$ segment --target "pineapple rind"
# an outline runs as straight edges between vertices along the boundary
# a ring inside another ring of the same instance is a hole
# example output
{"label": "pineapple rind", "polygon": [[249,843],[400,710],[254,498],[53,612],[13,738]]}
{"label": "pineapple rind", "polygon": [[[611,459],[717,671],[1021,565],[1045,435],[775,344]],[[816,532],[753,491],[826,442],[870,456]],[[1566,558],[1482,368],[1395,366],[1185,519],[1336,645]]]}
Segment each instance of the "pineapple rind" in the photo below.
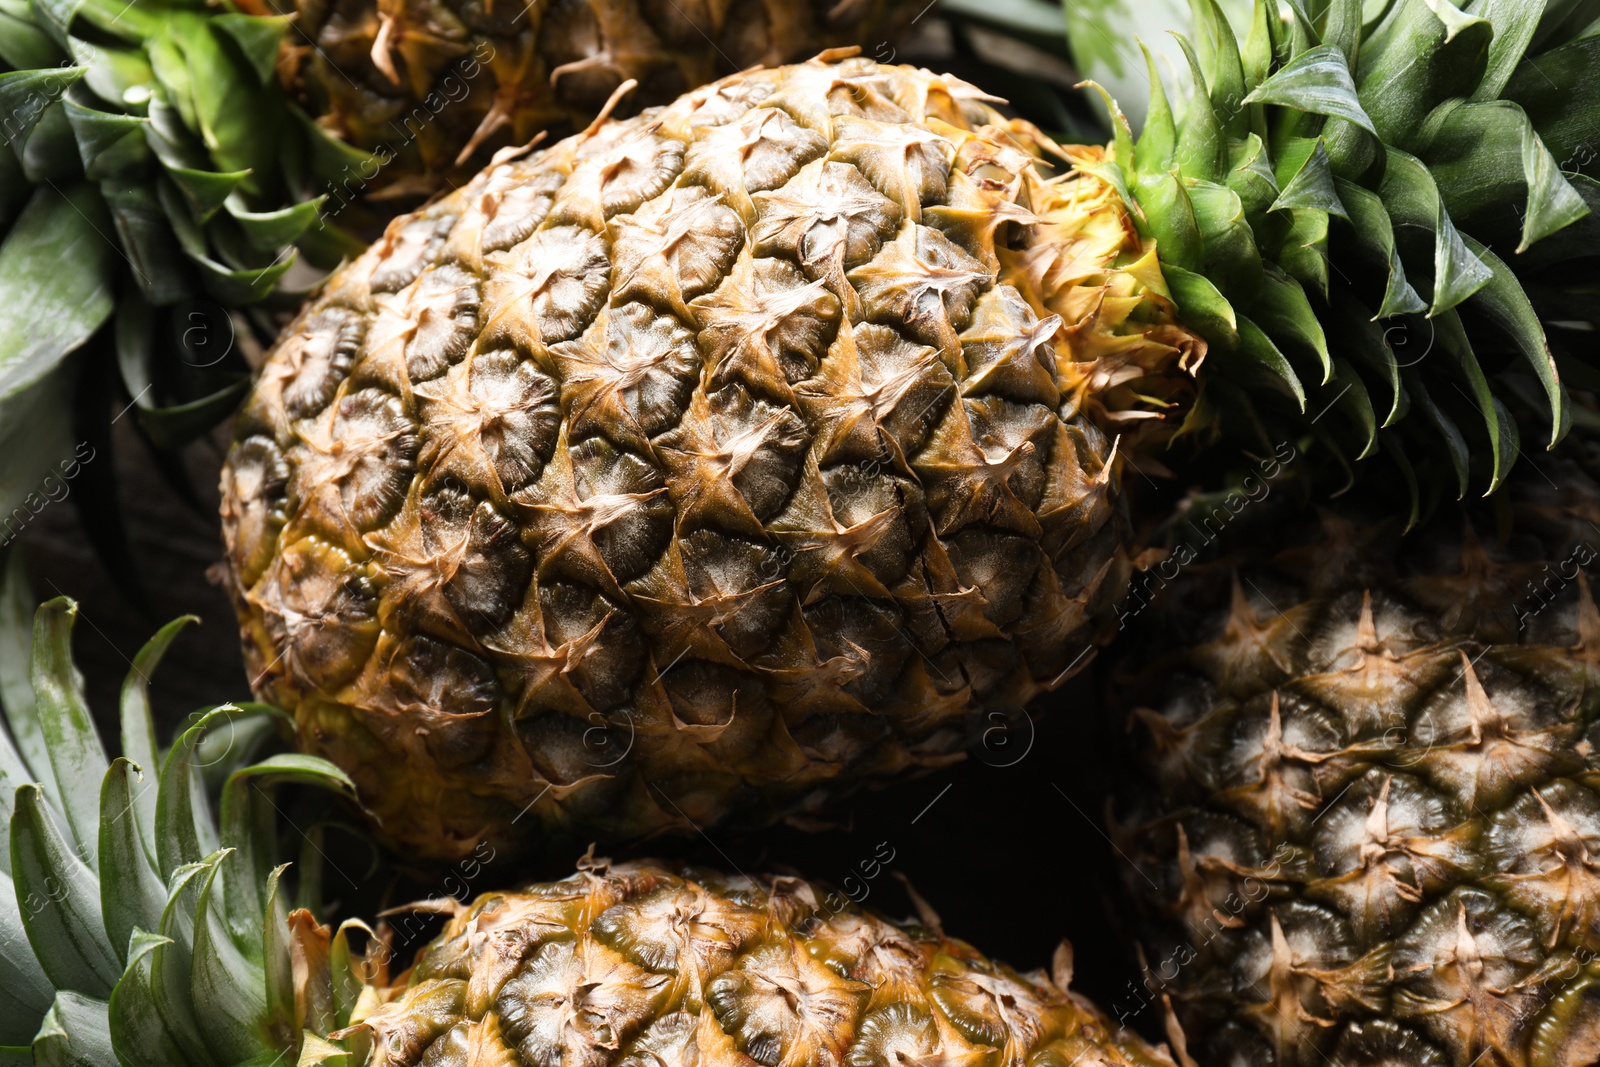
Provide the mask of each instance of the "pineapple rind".
{"label": "pineapple rind", "polygon": [[[10,817],[0,859],[0,1058],[9,1063],[161,1067],[272,1063],[340,1067],[402,1063],[609,1064],[756,1062],[894,1067],[897,1050],[976,1063],[1174,1067],[1169,1057],[1111,1026],[1099,1010],[1065,988],[1068,976],[1020,975],[941,935],[877,919],[844,895],[789,877],[756,879],[585,859],[565,881],[482,895],[469,907],[434,900],[454,913],[443,934],[421,952],[397,988],[388,982],[395,932],[350,919],[332,931],[303,908],[289,910],[285,866],[274,866],[280,810],[271,789],[284,780],[350,792],[350,780],[319,759],[282,753],[250,764],[252,715],[279,714],[273,709],[214,708],[186,727],[159,759],[147,693],[150,676],[189,618],[166,626],[137,654],[121,699],[121,757],[108,762],[69,653],[76,606],[62,597],[38,608],[29,638],[29,597],[15,560],[0,581],[0,688],[6,700],[0,739],[1,810]],[[219,818],[214,816],[201,770],[223,781]],[[315,870],[303,872],[300,893],[316,896]]]}
{"label": "pineapple rind", "polygon": [[590,860],[571,878],[518,891],[486,894],[458,912],[385,1002],[360,1022],[375,1052],[369,1067],[496,1063],[524,1067],[637,1067],[652,1064],[760,1063],[769,1067],[891,1067],[902,1062],[1119,1067],[1171,1067],[1172,1060],[1130,1033],[1117,1031],[1099,1010],[1039,974],[1022,975],[941,934],[887,922],[861,909],[844,895],[791,877],[750,878],[697,870],[677,873],[652,863],[610,864]]}
{"label": "pineapple rind", "polygon": [[[1596,557],[1597,485],[1576,464],[1560,463],[1508,483],[1513,537],[1486,545],[1495,522],[1442,517],[1399,550],[1391,530],[1325,514],[1319,535],[1280,537],[1281,553],[1195,566],[1153,609],[1146,641],[1117,685],[1117,703],[1130,710],[1143,777],[1114,819],[1114,835],[1143,876],[1124,879],[1142,907],[1147,984],[1170,997],[1190,1043],[1217,1063],[1385,1065],[1587,1063],[1600,1056],[1600,1002],[1593,993],[1600,942],[1600,876],[1593,865],[1600,838],[1600,658],[1600,620],[1586,576]],[[1168,656],[1140,659],[1165,645]]]}
{"label": "pineapple rind", "polygon": [[1104,182],[1075,172],[1046,177],[1039,153],[1056,149],[1030,125],[1001,118],[970,85],[924,72],[835,57],[732,77],[632,120],[610,122],[522,161],[503,162],[391,230],[305,310],[264,366],[222,479],[228,558],[256,691],[294,711],[302,743],[350,770],[387,836],[431,855],[461,855],[481,839],[558,832],[616,838],[808,810],[857,785],[945,763],[1085,661],[1126,573],[1113,436],[1192,384],[1205,344],[1178,326],[1151,253]]}
{"label": "pineapple rind", "polygon": [[922,6],[905,0],[854,0],[845,4],[807,0],[561,0],[546,2],[459,0],[251,0],[251,5],[297,15],[279,62],[280,78],[327,130],[383,160],[382,172],[366,175],[362,191],[388,196],[429,196],[443,186],[443,175],[497,147],[524,144],[543,130],[569,133],[585,128],[626,81],[637,82],[622,104],[630,109],[666,104],[688,90],[754,65],[779,66],[840,45],[882,49]]}

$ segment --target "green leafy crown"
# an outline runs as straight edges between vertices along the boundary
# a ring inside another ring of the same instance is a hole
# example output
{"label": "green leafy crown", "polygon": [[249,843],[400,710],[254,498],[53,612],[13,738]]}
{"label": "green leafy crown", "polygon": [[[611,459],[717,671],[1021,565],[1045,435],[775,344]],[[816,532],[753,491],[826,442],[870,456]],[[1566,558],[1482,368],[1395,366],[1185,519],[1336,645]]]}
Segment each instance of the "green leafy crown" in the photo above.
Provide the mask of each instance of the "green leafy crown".
{"label": "green leafy crown", "polygon": [[[353,795],[350,779],[322,759],[282,753],[251,763],[249,754],[280,712],[257,705],[224,705],[197,716],[162,758],[154,739],[147,680],[189,618],[167,625],[136,656],[121,695],[121,756],[108,761],[69,654],[75,604],[60,598],[38,608],[29,640],[24,584],[14,562],[0,597],[0,693],[5,712],[0,738],[0,813],[9,825],[8,848],[0,851],[0,1064],[4,1067],[178,1067],[343,1062],[347,1051],[323,1038],[348,1022],[363,987],[343,928],[330,942],[311,920],[290,923],[284,866],[276,864],[278,809],[266,785],[302,781]],[[317,894],[316,864],[302,864],[301,899]],[[212,814],[206,780],[221,781],[220,823]],[[297,976],[293,941],[301,937]]]}
{"label": "green leafy crown", "polygon": [[[140,429],[158,446],[177,447],[229,415],[249,384],[230,316],[264,344],[279,325],[266,306],[282,286],[300,248],[319,263],[332,263],[353,245],[319,217],[321,177],[366,157],[329,137],[287,99],[273,70],[288,19],[251,16],[196,0],[0,0],[0,226],[0,483],[0,515],[9,515],[55,462],[71,452],[73,439],[102,443],[113,381],[121,377]],[[74,387],[99,387],[98,409],[74,431]],[[204,350],[183,351],[201,316],[209,322]]]}
{"label": "green leafy crown", "polygon": [[1138,139],[1108,94],[1116,143],[1102,175],[1119,187],[1145,235],[1155,238],[1167,281],[1185,319],[1213,348],[1202,397],[1184,425],[1185,434],[1235,432],[1266,447],[1288,436],[1312,435],[1353,475],[1353,461],[1388,453],[1416,491],[1419,473],[1435,488],[1493,490],[1519,455],[1519,422],[1543,446],[1564,437],[1574,416],[1565,389],[1600,384],[1593,367],[1593,310],[1581,295],[1592,283],[1600,232],[1590,210],[1600,202],[1600,185],[1585,173],[1600,151],[1600,39],[1592,35],[1600,9],[1592,0],[1389,0],[1327,0],[1309,10],[1298,0],[1258,0],[1243,47],[1214,0],[1192,0],[1196,33],[1179,39],[1189,72],[1188,100],[1178,117],[1148,49],[1151,106]]}

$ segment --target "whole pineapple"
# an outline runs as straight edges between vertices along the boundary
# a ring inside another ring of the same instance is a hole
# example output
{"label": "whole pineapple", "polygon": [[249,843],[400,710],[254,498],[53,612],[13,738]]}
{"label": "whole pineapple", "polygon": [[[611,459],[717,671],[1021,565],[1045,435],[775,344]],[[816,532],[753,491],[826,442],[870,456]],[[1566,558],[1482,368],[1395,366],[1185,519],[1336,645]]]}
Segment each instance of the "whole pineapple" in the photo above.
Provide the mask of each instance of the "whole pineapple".
{"label": "whole pineapple", "polygon": [[638,82],[624,102],[628,109],[668,103],[688,90],[750,66],[775,66],[809,56],[824,48],[859,43],[881,49],[923,5],[901,0],[705,0],[681,3],[665,0],[488,0],[243,0],[247,6],[296,16],[279,61],[279,75],[322,125],[348,143],[378,155],[384,171],[360,176],[388,195],[430,195],[441,186],[441,175],[466,162],[478,149],[524,144],[543,129],[568,133],[588,125],[626,81]]}
{"label": "whole pineapple", "polygon": [[[294,712],[303,744],[351,770],[386,836],[438,856],[538,825],[617,837],[705,825],[727,815],[758,823],[866,782],[945,762],[1083,661],[1123,578],[1111,440],[1087,412],[1119,394],[1086,380],[1091,369],[1121,385],[1193,354],[1200,342],[1175,324],[1112,189],[1089,175],[1048,182],[1035,171],[1038,131],[1000,118],[969,85],[906,69],[827,59],[708,86],[662,111],[606,126],[526,161],[502,164],[410,219],[337,277],[282,339],[242,416],[222,485],[228,558],[256,691]],[[1048,244],[1012,236],[1013,222],[1048,231]]]}
{"label": "whole pineapple", "polygon": [[1256,528],[1239,555],[1189,568],[1154,598],[1113,692],[1126,708],[1144,777],[1117,811],[1114,834],[1132,864],[1123,880],[1142,908],[1146,985],[1170,999],[1201,1061],[1222,1066],[1335,1062],[1349,1067],[1590,1064],[1600,1059],[1600,878],[1600,691],[1600,617],[1588,582],[1600,547],[1600,483],[1567,462],[1512,480],[1494,508],[1464,518],[1452,509],[1402,543],[1397,530],[1328,514],[1296,534]]}
{"label": "whole pineapple", "polygon": [[[1120,120],[1112,148],[1061,148],[960,80],[831,53],[799,66],[736,75],[629,121],[602,123],[525,161],[503,160],[457,193],[397,223],[310,306],[262,371],[223,479],[229,562],[257,690],[294,711],[303,744],[349,769],[389,837],[432,855],[461,855],[478,839],[556,830],[613,837],[810,811],[851,788],[950,760],[1090,658],[1128,570],[1118,465],[1176,463],[1199,479],[1239,453],[1205,446],[1242,439],[1293,464],[1307,449],[1344,464],[1377,454],[1416,484],[1498,485],[1514,463],[1518,433],[1554,440],[1570,421],[1562,366],[1582,371],[1590,310],[1567,291],[1589,278],[1588,177],[1566,175],[1551,154],[1597,124],[1577,88],[1600,60],[1502,9],[1458,25],[1433,0],[1398,0],[1366,42],[1358,0],[1328,4],[1313,23],[1263,2],[1244,46],[1204,0],[1190,102],[1180,124],[1162,95],[1138,141]],[[1430,333],[1439,357],[1401,365],[1391,340],[1399,327]],[[1532,298],[1561,302],[1560,328],[1547,337]],[[1488,244],[1528,248],[1513,270]]]}

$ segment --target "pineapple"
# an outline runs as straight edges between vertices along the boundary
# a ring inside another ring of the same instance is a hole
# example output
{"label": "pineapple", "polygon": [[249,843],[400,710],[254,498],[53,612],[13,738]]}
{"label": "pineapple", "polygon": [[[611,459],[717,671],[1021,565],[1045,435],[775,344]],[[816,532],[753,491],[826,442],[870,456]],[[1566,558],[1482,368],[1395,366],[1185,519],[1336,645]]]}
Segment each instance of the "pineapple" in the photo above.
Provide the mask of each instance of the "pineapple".
{"label": "pineapple", "polygon": [[654,863],[611,864],[590,859],[570,879],[484,895],[467,907],[444,901],[455,912],[441,935],[420,953],[403,986],[385,991],[388,1000],[339,1036],[360,1035],[373,1049],[369,1067],[509,1063],[539,1067],[752,1062],[770,1067],[889,1067],[908,1062],[1113,1067],[1172,1067],[1172,1059],[1128,1033],[1115,1031],[1098,1008],[1066,990],[1071,952],[1058,952],[1055,976],[1022,975],[933,930],[879,919],[838,894],[793,877],[754,878],[697,871],[678,873]]}
{"label": "pineapple", "polygon": [[1133,866],[1121,873],[1139,908],[1148,999],[1168,998],[1200,1062],[1223,1066],[1339,1064],[1343,1067],[1588,1064],[1599,1059],[1600,889],[1594,866],[1600,831],[1599,613],[1588,581],[1600,546],[1600,484],[1574,463],[1514,476],[1491,507],[1464,518],[1452,509],[1401,542],[1397,524],[1359,522],[1351,508],[1308,523],[1281,522],[1263,553],[1260,523],[1232,557],[1190,567],[1153,601],[1111,691],[1126,709],[1141,775],[1113,822],[1113,835]]}
{"label": "pineapple", "polygon": [[[828,59],[715,84],[661,112],[607,125],[530,159],[501,164],[391,230],[308,307],[263,369],[222,479],[227,556],[255,689],[295,714],[303,744],[351,770],[385,837],[431,855],[465,855],[487,834],[503,844],[524,824],[623,838],[710,823],[731,812],[755,824],[865,782],[948,762],[992,724],[985,714],[1018,708],[1078,665],[1124,573],[1110,439],[1086,410],[1107,405],[1052,340],[1066,326],[1023,294],[1048,292],[1114,380],[1196,356],[1110,188],[1093,177],[1049,185],[1033,172],[1038,132],[1003,120],[966,84],[864,61]],[[1004,225],[1036,213],[1073,258],[1069,268],[1007,246]]]}
{"label": "pineapple", "polygon": [[[1557,437],[1571,417],[1557,366],[1531,302],[1582,281],[1588,177],[1565,177],[1508,85],[1536,109],[1552,102],[1518,72],[1561,52],[1557,91],[1589,68],[1514,12],[1448,25],[1442,0],[1396,2],[1364,48],[1354,0],[1289,23],[1264,3],[1243,53],[1210,2],[1185,121],[1159,106],[1137,144],[1123,123],[1112,146],[1061,147],[964,81],[834,53],[791,68],[741,73],[629,120],[602,122],[535,155],[502,159],[459,191],[401,220],[308,306],[264,365],[222,477],[228,568],[255,690],[293,712],[301,744],[349,770],[388,840],[433,857],[544,835],[627,837],[815,812],[842,793],[956,759],[1092,658],[1125,585],[1132,548],[1119,463],[1228,464],[1241,440],[1292,463],[1312,451],[1319,467],[1378,453],[1416,484],[1494,486],[1510,470],[1520,422],[1491,387],[1529,399],[1528,433]],[[1461,89],[1439,81],[1505,32],[1492,77],[1476,67],[1474,92],[1494,106],[1446,107],[1436,135],[1410,119]],[[1403,368],[1376,318],[1436,332],[1440,357]],[[1506,236],[1497,207],[1524,204],[1527,288],[1486,242]],[[1466,137],[1498,149],[1513,129],[1519,146],[1488,203]],[[1541,111],[1559,139],[1585,127],[1581,107]],[[1407,77],[1352,75],[1406,63]]]}
{"label": "pineapple", "polygon": [[922,5],[902,0],[754,0],[675,3],[670,0],[562,0],[557,3],[394,0],[248,0],[243,6],[264,15],[276,8],[296,17],[278,64],[281,79],[323,126],[384,162],[370,191],[386,197],[434,193],[448,173],[485,148],[524,144],[542,130],[582,130],[626,81],[637,82],[624,103],[630,108],[669,103],[683,92],[747,67],[781,65],[829,47],[858,43],[883,46]]}
{"label": "pineapple", "polygon": [[[263,709],[215,708],[184,729],[163,761],[155,748],[146,689],[150,675],[186,620],[164,628],[135,659],[122,700],[123,756],[107,764],[68,654],[75,605],[56,599],[37,610],[30,653],[22,584],[14,566],[0,600],[0,680],[7,730],[0,732],[0,800],[10,824],[0,867],[0,1061],[17,1064],[170,1067],[289,1063],[305,1065],[700,1063],[712,1059],[821,1067],[899,1062],[894,1056],[1109,1067],[1173,1067],[1167,1055],[1112,1029],[1096,1007],[1068,991],[1070,949],[1058,950],[1054,977],[1019,974],[934,931],[880,920],[840,895],[792,877],[753,879],[587,860],[571,879],[485,895],[456,915],[396,987],[386,980],[390,940],[353,918],[331,931],[304,908],[289,909],[285,868],[274,863],[277,804],[263,788],[277,781],[311,782],[347,793],[350,782],[320,759],[281,754],[244,766]],[[202,772],[223,782],[219,825],[200,790]],[[366,955],[351,951],[359,930],[368,935]],[[302,874],[301,889],[314,895],[319,880]]]}

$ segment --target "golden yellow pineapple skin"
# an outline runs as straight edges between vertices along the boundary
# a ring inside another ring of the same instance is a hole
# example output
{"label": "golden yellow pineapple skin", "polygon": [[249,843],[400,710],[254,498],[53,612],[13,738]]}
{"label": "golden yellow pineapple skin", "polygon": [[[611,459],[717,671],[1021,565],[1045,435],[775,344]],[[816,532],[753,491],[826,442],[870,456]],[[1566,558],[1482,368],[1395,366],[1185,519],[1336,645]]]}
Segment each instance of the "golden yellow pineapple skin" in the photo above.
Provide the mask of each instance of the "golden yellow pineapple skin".
{"label": "golden yellow pineapple skin", "polygon": [[318,121],[357,148],[376,153],[382,169],[356,174],[359,194],[431,196],[473,150],[524,144],[543,130],[562,135],[586,128],[625,81],[638,83],[622,103],[627,112],[670,102],[688,90],[752,66],[779,66],[833,47],[860,45],[887,58],[893,55],[891,41],[925,5],[907,0],[378,0],[250,0],[249,5],[295,15],[280,60],[280,78]]}
{"label": "golden yellow pineapple skin", "polygon": [[1124,998],[1126,1008],[1170,997],[1198,1061],[1221,1066],[1339,1064],[1343,1067],[1577,1065],[1600,1061],[1600,621],[1586,573],[1600,553],[1600,488],[1578,465],[1544,463],[1506,494],[1511,506],[1466,522],[1453,510],[1400,545],[1394,530],[1325,514],[1320,533],[1278,537],[1286,551],[1198,566],[1154,605],[1150,647],[1179,648],[1162,663],[1135,653],[1118,683],[1145,776],[1114,821],[1114,836],[1133,864],[1123,881],[1142,906],[1147,989]]}
{"label": "golden yellow pineapple skin", "polygon": [[1051,147],[1033,127],[1001,118],[970,85],[920,71],[828,57],[799,66],[735,76],[632,120],[607,123],[530,158],[498,163],[458,192],[404,219],[310,303],[268,359],[243,413],[221,486],[229,565],[256,692],[293,712],[302,744],[349,770],[388,838],[431,856],[463,855],[477,841],[561,831],[610,839],[811,811],[849,789],[946,763],[1086,661],[1127,573],[1113,442],[1132,405],[1196,365],[1205,346],[1175,325],[1151,243],[1140,241],[1112,188],[1062,165],[1048,177],[1037,154]]}
{"label": "golden yellow pineapple skin", "polygon": [[941,934],[883,921],[838,894],[796,878],[750,878],[697,871],[676,873],[652,863],[608,866],[602,861],[563,881],[483,896],[454,916],[397,989],[343,1036],[371,1049],[369,1067],[451,1067],[485,1063],[521,1067],[898,1067],[905,1063],[1069,1067],[1172,1067],[1172,1060],[1130,1034],[1116,1032],[1099,1009],[1040,974],[1020,974]]}

